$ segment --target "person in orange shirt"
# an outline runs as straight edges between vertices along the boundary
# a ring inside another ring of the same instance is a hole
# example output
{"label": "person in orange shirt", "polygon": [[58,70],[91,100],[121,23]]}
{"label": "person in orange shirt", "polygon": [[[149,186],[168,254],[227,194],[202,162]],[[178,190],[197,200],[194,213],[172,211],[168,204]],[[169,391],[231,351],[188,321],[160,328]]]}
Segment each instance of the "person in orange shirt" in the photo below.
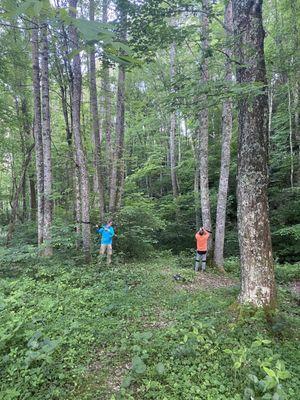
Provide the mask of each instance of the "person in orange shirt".
{"label": "person in orange shirt", "polygon": [[201,268],[202,266],[202,271],[205,271],[206,267],[207,244],[211,233],[211,231],[209,231],[203,227],[202,226],[198,232],[197,232],[195,236],[197,244],[196,260],[195,265],[195,271],[198,272],[199,270],[199,261],[201,260],[202,263]]}

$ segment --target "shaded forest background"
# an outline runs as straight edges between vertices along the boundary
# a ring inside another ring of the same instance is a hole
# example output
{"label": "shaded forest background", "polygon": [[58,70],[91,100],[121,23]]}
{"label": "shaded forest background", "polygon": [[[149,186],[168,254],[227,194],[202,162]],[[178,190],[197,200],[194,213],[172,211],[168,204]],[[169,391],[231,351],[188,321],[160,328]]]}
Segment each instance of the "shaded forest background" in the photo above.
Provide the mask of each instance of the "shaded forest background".
{"label": "shaded forest background", "polygon": [[[173,250],[176,254],[194,248],[194,233],[201,223],[199,169],[201,165],[198,148],[199,113],[208,110],[208,170],[212,227],[215,232],[221,157],[223,101],[233,99],[233,123],[226,218],[224,257],[238,256],[236,211],[237,137],[237,101],[246,91],[256,93],[255,86],[237,85],[233,71],[231,80],[226,79],[226,61],[230,61],[234,72],[237,60],[225,50],[235,46],[233,37],[226,34],[223,21],[225,1],[207,2],[208,29],[205,34],[200,2],[177,1],[171,2],[157,1],[133,2],[120,0],[93,4],[95,25],[89,23],[92,2],[78,1],[77,24],[73,23],[79,33],[79,41],[75,45],[66,1],[54,1],[55,13],[47,2],[40,2],[38,7],[30,2],[13,2],[19,5],[19,11],[12,10],[9,19],[1,19],[0,30],[1,43],[0,88],[0,203],[1,239],[5,244],[11,224],[15,224],[9,244],[19,248],[19,257],[25,257],[36,250],[37,238],[37,218],[38,200],[33,141],[35,119],[32,73],[32,33],[35,22],[45,27],[48,44],[52,173],[52,191],[49,197],[52,209],[51,245],[56,252],[76,250],[81,246],[80,237],[88,222],[92,229],[92,242],[96,243],[93,225],[113,216],[117,230],[116,249],[120,256],[142,258],[155,249]],[[280,262],[296,262],[300,255],[300,172],[299,77],[300,5],[291,0],[269,0],[264,2],[265,54],[267,71],[269,111],[268,127],[269,141],[269,191],[270,219],[274,256]],[[76,188],[76,172],[78,165],[74,135],[74,109],[72,101],[74,78],[70,59],[80,57],[82,76],[82,91],[80,95],[81,136],[88,177],[89,221],[84,221],[76,213],[79,192]],[[203,80],[199,71],[205,63],[210,79]],[[4,14],[8,12],[12,2],[3,0],[1,6]],[[99,116],[95,126],[93,103]],[[111,200],[114,188],[116,192],[113,204]],[[208,39],[208,46],[203,46],[204,39]],[[95,80],[91,79],[94,70]]]}

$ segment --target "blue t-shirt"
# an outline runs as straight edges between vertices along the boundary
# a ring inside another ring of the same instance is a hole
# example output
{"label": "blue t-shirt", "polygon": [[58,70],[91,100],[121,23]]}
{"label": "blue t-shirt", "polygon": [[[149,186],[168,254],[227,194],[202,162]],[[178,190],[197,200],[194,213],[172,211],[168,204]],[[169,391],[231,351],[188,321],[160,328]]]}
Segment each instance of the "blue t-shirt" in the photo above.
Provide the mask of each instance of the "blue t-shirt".
{"label": "blue t-shirt", "polygon": [[112,226],[111,226],[104,225],[96,231],[100,234],[101,234],[101,242],[99,242],[103,245],[111,245],[112,243],[112,239],[115,234],[114,230]]}

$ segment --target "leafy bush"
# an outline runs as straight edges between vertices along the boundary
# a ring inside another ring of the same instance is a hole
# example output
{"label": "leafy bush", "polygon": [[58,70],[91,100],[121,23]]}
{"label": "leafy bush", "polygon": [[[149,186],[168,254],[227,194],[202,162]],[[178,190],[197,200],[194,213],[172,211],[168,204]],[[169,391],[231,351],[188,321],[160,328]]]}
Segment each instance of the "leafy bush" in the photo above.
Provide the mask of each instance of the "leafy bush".
{"label": "leafy bush", "polygon": [[195,253],[196,255],[195,249],[188,249],[190,250],[180,252],[180,253],[176,258],[176,265],[180,268],[194,269],[195,259]]}
{"label": "leafy bush", "polygon": [[0,247],[0,264],[4,266],[7,265],[16,263],[20,264],[29,262],[34,264],[37,260],[38,250],[37,246],[28,244],[23,244],[16,247],[10,247],[8,248],[4,247]]}
{"label": "leafy bush", "polygon": [[73,249],[73,251],[76,247],[77,240],[76,231],[76,227],[74,224],[70,223],[69,224],[64,221],[55,219],[54,223],[52,226],[52,244],[55,249],[65,249],[63,250],[70,249],[68,250]]}
{"label": "leafy bush", "polygon": [[165,227],[165,222],[157,216],[154,205],[154,202],[139,195],[134,195],[127,198],[125,204],[116,216],[117,226],[116,249],[124,254],[129,258],[143,258],[148,255],[154,250],[155,246],[158,242],[158,237],[159,231]]}
{"label": "leafy bush", "polygon": [[224,268],[226,272],[235,276],[240,276],[240,266],[238,257],[229,257],[224,260]]}
{"label": "leafy bush", "polygon": [[295,264],[291,264],[285,263],[287,264],[279,265],[277,264],[275,268],[275,272],[276,280],[278,283],[286,283],[291,282],[296,280],[300,280],[300,263]]}
{"label": "leafy bush", "polygon": [[272,236],[272,242],[274,250],[275,255],[279,260],[281,262],[299,262],[300,258],[300,224],[282,228],[274,232]]}

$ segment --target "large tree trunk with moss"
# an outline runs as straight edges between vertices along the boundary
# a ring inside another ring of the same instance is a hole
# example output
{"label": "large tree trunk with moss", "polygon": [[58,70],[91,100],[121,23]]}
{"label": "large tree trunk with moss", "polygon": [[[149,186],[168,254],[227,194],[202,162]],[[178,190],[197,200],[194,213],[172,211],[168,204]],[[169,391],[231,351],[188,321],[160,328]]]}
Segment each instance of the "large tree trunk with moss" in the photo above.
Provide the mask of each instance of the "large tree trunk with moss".
{"label": "large tree trunk with moss", "polygon": [[259,92],[249,94],[245,93],[239,101],[238,173],[237,180],[238,223],[241,269],[241,290],[239,299],[242,304],[251,304],[256,307],[264,306],[271,307],[275,305],[276,293],[270,231],[268,213],[268,200],[267,196],[268,176],[267,166],[268,154],[267,125],[268,121],[267,112],[267,87],[264,54],[264,32],[262,24],[262,0],[233,0],[234,33],[236,40],[236,58],[239,63],[237,69],[237,79],[240,84],[260,86]]}
{"label": "large tree trunk with moss", "polygon": [[[206,106],[208,100],[206,94],[201,94],[201,110],[198,118],[199,122],[198,135],[199,157],[200,192],[202,220],[202,224],[206,229],[211,230],[210,198],[209,195],[208,164],[208,148],[209,122],[208,109]],[[209,20],[208,16],[209,10],[209,0],[203,0],[203,13],[201,13],[201,54],[200,77],[200,82],[203,86],[207,85],[209,80],[208,65],[207,52],[209,45],[209,31],[208,33],[209,25]],[[211,249],[211,240],[209,240],[208,249]]]}
{"label": "large tree trunk with moss", "polygon": [[39,51],[39,28],[32,29],[31,43],[32,41],[32,57],[33,79],[33,90],[34,112],[34,131],[35,147],[36,165],[37,187],[37,214],[38,236],[38,245],[43,244],[44,224],[44,174],[43,151],[42,125],[41,122],[41,107],[40,74]]}
{"label": "large tree trunk with moss", "polygon": [[[214,259],[215,264],[217,265],[219,269],[223,270],[224,256],[224,244],[225,230],[226,212],[227,198],[230,163],[230,148],[232,132],[232,99],[228,98],[223,102],[222,119],[222,137],[221,160],[220,174],[218,196],[217,204],[215,236]],[[233,31],[232,8],[231,0],[227,4],[225,11],[224,25],[228,39],[232,36]],[[225,79],[229,86],[232,81],[232,71],[230,59],[233,56],[230,47],[226,47],[225,52],[227,59],[225,65]]]}
{"label": "large tree trunk with moss", "polygon": [[[101,160],[101,149],[100,130],[100,126],[98,110],[97,86],[96,81],[96,68],[95,51],[93,46],[90,53],[90,76],[89,74],[90,82],[90,106],[92,118],[92,129],[94,146],[94,164],[97,186],[97,191],[96,195],[98,199],[99,213],[99,217],[101,222],[103,220],[104,212],[104,197],[103,180]],[[95,8],[95,4],[94,0],[90,0],[90,20],[94,21]]]}
{"label": "large tree trunk with moss", "polygon": [[[81,197],[81,214],[82,234],[83,248],[86,261],[90,260],[90,238],[91,234],[90,230],[89,211],[89,189],[88,174],[81,134],[81,122],[80,117],[82,84],[81,65],[80,53],[73,55],[73,65],[72,100],[72,117],[74,141],[76,156],[76,160],[79,172],[79,182]],[[74,51],[78,50],[79,46],[78,34],[75,26],[70,26],[70,38]],[[76,16],[77,0],[69,0],[70,10],[70,14],[74,19]]]}
{"label": "large tree trunk with moss", "polygon": [[53,253],[51,242],[52,211],[52,173],[51,150],[51,140],[50,117],[49,90],[49,81],[48,58],[48,47],[47,28],[45,25],[41,31],[41,73],[42,95],[42,131],[43,149],[44,171],[44,229],[43,233],[44,245],[44,256],[51,256]]}

